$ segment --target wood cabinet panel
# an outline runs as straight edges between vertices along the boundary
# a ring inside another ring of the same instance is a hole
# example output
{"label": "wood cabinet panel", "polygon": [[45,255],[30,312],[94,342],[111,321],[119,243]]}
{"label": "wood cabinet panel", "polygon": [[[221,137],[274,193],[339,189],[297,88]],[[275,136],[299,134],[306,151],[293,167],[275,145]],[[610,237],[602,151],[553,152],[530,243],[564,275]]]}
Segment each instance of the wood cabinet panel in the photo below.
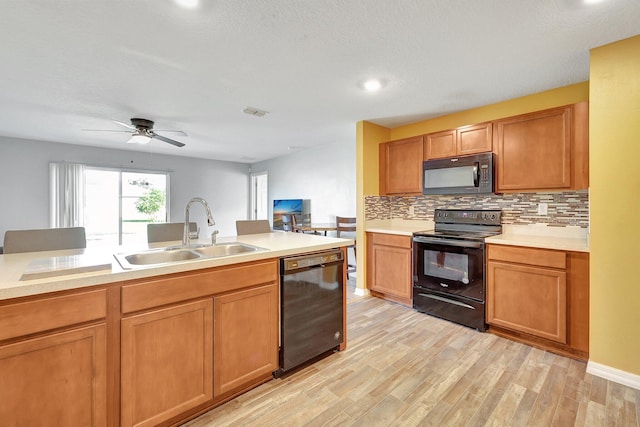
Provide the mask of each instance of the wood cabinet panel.
{"label": "wood cabinet panel", "polygon": [[152,426],[169,419],[198,405],[213,400],[213,299],[208,299],[171,307],[126,318],[121,321],[121,368],[122,372],[121,421],[123,426]]}
{"label": "wood cabinet panel", "polygon": [[492,123],[484,123],[480,124],[462,127],[457,129],[456,150],[458,155],[466,155],[492,151],[492,134],[493,128]]}
{"label": "wood cabinet panel", "polygon": [[0,340],[8,339],[86,322],[106,318],[106,289],[97,290],[53,297],[49,297],[17,303],[9,304],[0,307]]}
{"label": "wood cabinet panel", "polygon": [[377,245],[394,246],[399,248],[403,248],[412,249],[412,241],[411,237],[402,235],[382,233],[368,233],[368,239],[367,241],[371,244]]}
{"label": "wood cabinet panel", "polygon": [[585,141],[577,141],[575,137],[586,138],[585,132],[575,132],[574,107],[570,105],[495,121],[496,139],[494,144],[497,160],[497,192],[512,191],[534,191],[554,189],[575,189],[583,184],[574,179],[573,174],[578,166],[575,157],[585,156],[579,153]]}
{"label": "wood cabinet panel", "polygon": [[421,136],[388,142],[380,145],[380,190],[381,194],[421,194],[422,190],[422,170],[423,148],[423,138]]}
{"label": "wood cabinet panel", "polygon": [[456,130],[454,129],[428,134],[425,137],[425,150],[424,160],[457,156],[457,151],[456,134]]}
{"label": "wood cabinet panel", "polygon": [[238,265],[234,265],[197,272],[165,276],[161,278],[151,280],[147,279],[135,284],[122,286],[122,310],[124,314],[187,300],[225,292],[238,288],[251,286],[270,282],[278,279],[278,263],[276,259]]}
{"label": "wood cabinet panel", "polygon": [[367,233],[367,276],[368,288],[376,295],[396,301],[408,306],[412,306],[412,265],[411,236],[397,236],[373,233]]}
{"label": "wood cabinet panel", "polygon": [[535,248],[527,248],[515,246],[501,245],[489,245],[487,251],[488,260],[493,260],[524,264],[535,265],[552,268],[565,269],[567,265],[567,256],[566,252],[562,251],[551,250]]}
{"label": "wood cabinet panel", "polygon": [[589,253],[569,252],[567,258],[567,288],[568,310],[567,329],[568,327],[568,344],[573,348],[588,355],[589,349],[589,277],[590,257]]}
{"label": "wood cabinet panel", "polygon": [[488,288],[487,323],[527,333],[558,342],[567,343],[566,325],[567,321],[566,304],[566,272],[557,270],[539,267],[523,266],[494,261],[488,261]]}
{"label": "wood cabinet panel", "polygon": [[106,329],[104,325],[96,325],[53,334],[0,347],[0,419],[5,426],[42,426],[46,425],[67,426],[106,426],[106,408]]}
{"label": "wood cabinet panel", "polygon": [[[589,350],[589,253],[489,244],[487,248],[487,317],[491,332],[565,355],[587,360]],[[566,330],[563,339],[562,327]]]}
{"label": "wood cabinet panel", "polygon": [[278,311],[279,287],[277,283],[214,297],[214,395],[218,397],[223,394],[237,390],[258,379],[268,376],[278,368]]}
{"label": "wood cabinet panel", "polygon": [[460,156],[492,151],[493,139],[493,125],[489,122],[461,127],[456,129],[446,130],[425,135],[424,140],[424,160]]}

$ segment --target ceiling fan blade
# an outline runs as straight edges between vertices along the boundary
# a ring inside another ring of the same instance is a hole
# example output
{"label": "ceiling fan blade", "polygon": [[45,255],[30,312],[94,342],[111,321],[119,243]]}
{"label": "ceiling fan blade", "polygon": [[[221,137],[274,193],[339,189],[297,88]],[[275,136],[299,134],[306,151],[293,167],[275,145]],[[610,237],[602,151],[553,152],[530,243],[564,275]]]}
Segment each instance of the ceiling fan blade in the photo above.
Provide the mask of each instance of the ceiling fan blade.
{"label": "ceiling fan blade", "polygon": [[182,147],[186,145],[185,144],[165,137],[158,134],[154,132],[151,132],[153,138],[163,141],[178,147]]}
{"label": "ceiling fan blade", "polygon": [[154,129],[155,132],[166,132],[177,133],[183,136],[188,136],[184,131],[178,130],[168,130]]}
{"label": "ceiling fan blade", "polygon": [[95,129],[81,129],[82,131],[97,132],[117,132],[132,133],[131,131],[123,130],[113,130]]}
{"label": "ceiling fan blade", "polygon": [[128,128],[134,130],[136,130],[136,127],[135,127],[130,124],[125,123],[120,121],[114,120],[111,121],[113,122],[120,125]]}

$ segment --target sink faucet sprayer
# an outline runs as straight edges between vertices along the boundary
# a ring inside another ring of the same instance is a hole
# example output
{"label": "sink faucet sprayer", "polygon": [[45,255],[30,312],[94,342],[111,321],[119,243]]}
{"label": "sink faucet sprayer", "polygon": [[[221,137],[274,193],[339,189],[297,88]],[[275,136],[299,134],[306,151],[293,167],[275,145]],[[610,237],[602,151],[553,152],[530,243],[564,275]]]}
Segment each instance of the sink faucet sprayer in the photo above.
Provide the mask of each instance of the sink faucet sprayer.
{"label": "sink faucet sprayer", "polygon": [[185,222],[184,227],[183,238],[182,242],[183,246],[189,246],[191,237],[189,231],[189,222],[190,224],[189,216],[189,212],[191,204],[195,202],[199,202],[205,207],[207,216],[207,222],[210,227],[216,224],[212,216],[211,210],[207,202],[202,198],[198,197],[194,197],[186,204],[185,209]]}

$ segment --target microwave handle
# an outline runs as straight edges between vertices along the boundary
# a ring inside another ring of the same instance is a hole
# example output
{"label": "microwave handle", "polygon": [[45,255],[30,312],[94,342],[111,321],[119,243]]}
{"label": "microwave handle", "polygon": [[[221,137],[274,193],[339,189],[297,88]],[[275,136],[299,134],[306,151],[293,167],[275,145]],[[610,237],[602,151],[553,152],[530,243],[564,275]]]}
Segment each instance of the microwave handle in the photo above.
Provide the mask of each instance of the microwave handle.
{"label": "microwave handle", "polygon": [[479,172],[480,174],[479,162],[475,162],[474,165],[473,171],[474,183],[474,187],[478,187],[479,185]]}

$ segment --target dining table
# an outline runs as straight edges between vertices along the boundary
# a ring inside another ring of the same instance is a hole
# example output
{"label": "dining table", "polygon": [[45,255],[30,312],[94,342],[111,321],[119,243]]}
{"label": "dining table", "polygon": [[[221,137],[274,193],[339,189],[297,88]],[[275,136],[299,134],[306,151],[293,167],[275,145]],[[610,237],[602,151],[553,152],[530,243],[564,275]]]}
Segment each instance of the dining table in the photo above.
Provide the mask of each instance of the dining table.
{"label": "dining table", "polygon": [[328,231],[336,231],[337,229],[336,223],[303,223],[299,224],[296,224],[293,231],[300,232],[306,232],[311,231],[318,235],[322,231],[326,237]]}

